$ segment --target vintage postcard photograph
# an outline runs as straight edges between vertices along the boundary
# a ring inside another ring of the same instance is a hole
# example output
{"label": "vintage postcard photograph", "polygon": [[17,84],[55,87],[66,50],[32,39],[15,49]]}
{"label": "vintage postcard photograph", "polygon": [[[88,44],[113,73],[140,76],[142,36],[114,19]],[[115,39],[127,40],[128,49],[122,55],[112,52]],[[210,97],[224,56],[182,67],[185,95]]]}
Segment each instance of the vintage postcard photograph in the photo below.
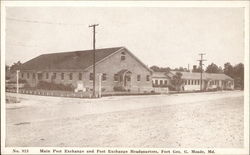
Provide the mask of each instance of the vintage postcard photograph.
{"label": "vintage postcard photograph", "polygon": [[91,1],[73,2],[25,2],[3,1],[1,9],[1,154],[200,154],[249,154],[249,1],[230,2],[226,1],[218,2],[213,1],[193,2],[189,1],[183,2],[122,1],[118,2]]}

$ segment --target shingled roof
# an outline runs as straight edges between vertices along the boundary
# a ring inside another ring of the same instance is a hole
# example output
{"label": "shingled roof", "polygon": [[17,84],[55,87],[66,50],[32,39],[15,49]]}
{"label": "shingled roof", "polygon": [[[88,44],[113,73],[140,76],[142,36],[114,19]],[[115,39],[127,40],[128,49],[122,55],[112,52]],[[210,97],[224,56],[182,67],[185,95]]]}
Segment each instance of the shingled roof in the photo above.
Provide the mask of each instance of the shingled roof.
{"label": "shingled roof", "polygon": [[[47,70],[68,69],[85,69],[93,65],[93,50],[85,50],[83,51],[63,52],[59,53],[45,54],[39,56],[24,63],[21,67],[22,70]],[[124,47],[113,47],[115,48],[110,48],[96,49],[96,62],[100,61],[101,60],[114,53],[123,48]]]}

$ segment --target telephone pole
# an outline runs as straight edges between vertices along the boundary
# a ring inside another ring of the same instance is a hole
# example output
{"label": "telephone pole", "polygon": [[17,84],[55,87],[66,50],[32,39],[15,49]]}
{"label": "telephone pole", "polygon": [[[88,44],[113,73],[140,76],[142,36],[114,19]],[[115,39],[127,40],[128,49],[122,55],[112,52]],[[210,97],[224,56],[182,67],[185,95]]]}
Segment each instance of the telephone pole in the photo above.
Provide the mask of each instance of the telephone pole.
{"label": "telephone pole", "polygon": [[202,91],[202,79],[203,67],[204,63],[203,65],[203,61],[207,61],[204,59],[203,60],[203,55],[205,55],[205,53],[201,53],[199,54],[201,57],[201,59],[196,61],[199,61],[200,71],[200,91]]}
{"label": "telephone pole", "polygon": [[96,97],[95,94],[95,41],[96,43],[95,38],[95,32],[96,34],[95,30],[96,26],[100,25],[99,24],[95,24],[88,26],[93,28],[93,93],[92,97]]}

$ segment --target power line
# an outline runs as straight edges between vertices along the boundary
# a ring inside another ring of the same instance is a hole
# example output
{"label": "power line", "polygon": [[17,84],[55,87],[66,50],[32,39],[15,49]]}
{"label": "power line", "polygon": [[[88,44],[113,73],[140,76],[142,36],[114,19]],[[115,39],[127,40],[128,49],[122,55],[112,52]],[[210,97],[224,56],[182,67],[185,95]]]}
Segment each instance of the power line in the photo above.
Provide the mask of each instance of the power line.
{"label": "power line", "polygon": [[6,20],[8,20],[18,22],[30,23],[37,24],[43,24],[54,25],[69,26],[81,26],[85,24],[71,24],[56,22],[41,21],[33,20],[23,19],[13,18],[7,17]]}

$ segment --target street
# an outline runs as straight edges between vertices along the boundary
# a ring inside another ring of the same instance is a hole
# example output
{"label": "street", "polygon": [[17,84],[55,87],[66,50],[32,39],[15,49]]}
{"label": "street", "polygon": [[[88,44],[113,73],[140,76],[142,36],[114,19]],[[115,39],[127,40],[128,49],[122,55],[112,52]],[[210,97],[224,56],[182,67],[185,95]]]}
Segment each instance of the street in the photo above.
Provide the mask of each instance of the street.
{"label": "street", "polygon": [[[12,103],[6,104],[6,145],[9,147],[53,147],[64,147],[68,146],[73,147],[196,147],[209,148],[216,147],[224,148],[243,147],[244,137],[244,103],[243,96],[244,92],[240,91],[223,91],[221,92],[191,93],[187,94],[158,95],[146,96],[123,96],[105,97],[98,99],[88,99],[68,98],[28,95],[20,94],[21,103]],[[14,96],[17,94],[6,93],[7,96]]]}

